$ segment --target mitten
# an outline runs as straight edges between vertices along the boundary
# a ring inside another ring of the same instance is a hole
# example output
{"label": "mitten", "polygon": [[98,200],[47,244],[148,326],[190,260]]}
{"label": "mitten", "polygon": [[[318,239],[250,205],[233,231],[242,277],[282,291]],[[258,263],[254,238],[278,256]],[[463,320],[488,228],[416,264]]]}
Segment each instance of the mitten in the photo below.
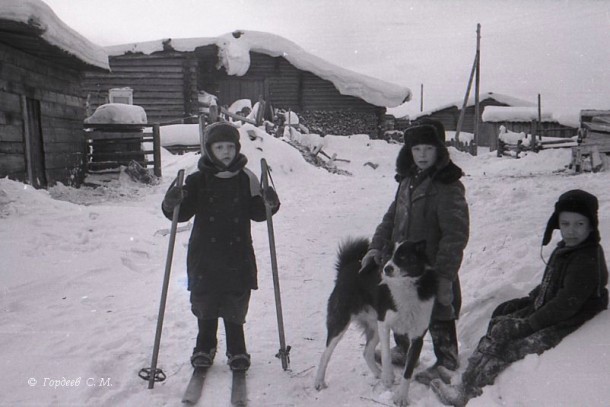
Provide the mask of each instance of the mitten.
{"label": "mitten", "polygon": [[448,306],[452,304],[454,296],[453,295],[453,285],[452,281],[448,279],[443,277],[439,277],[437,283],[437,300],[441,305]]}
{"label": "mitten", "polygon": [[370,249],[361,260],[361,267],[359,271],[360,272],[370,267],[373,267],[381,264],[381,251],[377,249]]}
{"label": "mitten", "polygon": [[165,211],[173,211],[174,208],[181,203],[186,195],[186,191],[182,187],[174,186],[169,189],[166,193],[163,201],[162,206]]}
{"label": "mitten", "polygon": [[271,187],[268,187],[262,191],[263,198],[269,205],[272,209],[277,209],[280,205],[280,203],[279,198],[275,190]]}
{"label": "mitten", "polygon": [[524,337],[530,335],[533,331],[527,320],[520,318],[504,318],[500,317],[491,330],[490,334],[494,340],[501,342],[512,339]]}

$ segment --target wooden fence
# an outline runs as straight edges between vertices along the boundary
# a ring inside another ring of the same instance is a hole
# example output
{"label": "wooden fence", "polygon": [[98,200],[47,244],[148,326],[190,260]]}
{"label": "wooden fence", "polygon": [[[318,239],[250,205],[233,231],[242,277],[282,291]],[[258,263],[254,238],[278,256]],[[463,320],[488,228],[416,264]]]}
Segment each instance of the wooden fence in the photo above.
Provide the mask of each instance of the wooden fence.
{"label": "wooden fence", "polygon": [[[85,162],[85,173],[108,172],[118,172],[121,166],[128,166],[133,160],[145,168],[152,166],[154,175],[161,178],[160,129],[160,124],[143,125],[123,124],[87,124],[85,128],[86,157]],[[150,143],[152,149],[144,148]]]}

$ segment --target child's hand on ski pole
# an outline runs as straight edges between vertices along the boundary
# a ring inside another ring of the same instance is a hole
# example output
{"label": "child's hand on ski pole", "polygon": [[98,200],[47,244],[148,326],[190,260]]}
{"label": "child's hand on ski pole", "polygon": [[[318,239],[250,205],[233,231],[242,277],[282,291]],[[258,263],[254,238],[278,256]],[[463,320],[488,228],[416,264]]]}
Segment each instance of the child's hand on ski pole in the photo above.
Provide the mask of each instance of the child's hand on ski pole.
{"label": "child's hand on ski pole", "polygon": [[184,198],[187,194],[183,188],[178,186],[174,186],[169,189],[166,193],[162,204],[163,208],[167,211],[171,211],[178,205],[182,202]]}
{"label": "child's hand on ski pole", "polygon": [[280,205],[279,197],[275,191],[272,187],[268,187],[262,191],[263,198],[269,205],[272,209],[277,209]]}

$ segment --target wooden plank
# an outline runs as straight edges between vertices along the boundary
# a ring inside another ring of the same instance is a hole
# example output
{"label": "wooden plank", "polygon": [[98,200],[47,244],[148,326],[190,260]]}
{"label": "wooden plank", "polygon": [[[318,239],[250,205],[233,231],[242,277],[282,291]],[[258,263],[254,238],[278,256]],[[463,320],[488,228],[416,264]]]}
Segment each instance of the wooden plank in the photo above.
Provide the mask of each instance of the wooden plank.
{"label": "wooden plank", "polygon": [[6,113],[18,113],[21,117],[20,99],[19,95],[11,93],[0,91],[0,110]]}
{"label": "wooden plank", "polygon": [[80,167],[82,164],[83,155],[76,153],[58,153],[56,154],[48,154],[46,157],[45,163],[47,171],[54,169],[63,169],[65,175],[65,170]]}
{"label": "wooden plank", "polygon": [[142,133],[138,133],[124,132],[125,133],[117,132],[104,132],[94,131],[92,132],[87,132],[85,135],[86,139],[91,140],[99,140],[118,141],[122,142],[127,141],[141,141],[145,138]]}
{"label": "wooden plank", "polygon": [[24,155],[20,154],[6,153],[0,152],[0,176],[4,177],[5,176],[14,174],[18,173],[22,173],[22,174],[26,172],[25,159]]}
{"label": "wooden plank", "polygon": [[161,149],[160,132],[160,128],[159,124],[155,124],[153,128],[153,155],[154,175],[158,177],[162,177],[161,162]]}
{"label": "wooden plank", "polygon": [[606,133],[610,133],[610,123],[600,122],[602,121],[598,122],[594,121],[594,122],[583,123],[583,127],[584,127],[590,130],[590,132]]}
{"label": "wooden plank", "polygon": [[[119,151],[97,152],[94,151],[92,155],[94,160],[99,161],[109,161],[114,158],[121,159],[121,158],[138,160],[142,158],[145,153],[144,151]],[[152,153],[152,151],[148,151],[148,153]],[[109,160],[103,160],[107,158]]]}
{"label": "wooden plank", "polygon": [[126,124],[118,123],[98,124],[86,123],[82,126],[86,129],[106,131],[113,131],[119,133],[125,133],[123,132],[131,133],[142,130],[144,128],[149,127],[152,125],[144,124]]}
{"label": "wooden plank", "polygon": [[5,141],[12,142],[10,141],[16,142],[21,141],[22,143],[24,139],[23,130],[23,124],[21,123],[18,125],[0,125],[0,140]]}
{"label": "wooden plank", "polygon": [[24,154],[25,148],[23,147],[25,147],[23,142],[10,142],[0,141],[0,153],[11,154]]}

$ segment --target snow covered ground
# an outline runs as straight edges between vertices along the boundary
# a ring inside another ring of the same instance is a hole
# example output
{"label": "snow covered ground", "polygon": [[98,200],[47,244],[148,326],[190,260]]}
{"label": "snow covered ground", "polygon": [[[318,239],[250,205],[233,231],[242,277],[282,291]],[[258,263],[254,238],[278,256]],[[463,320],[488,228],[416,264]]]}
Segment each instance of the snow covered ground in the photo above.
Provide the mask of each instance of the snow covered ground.
{"label": "snow covered ground", "polygon": [[[0,372],[0,406],[177,406],[191,372],[189,358],[196,334],[196,322],[190,311],[186,289],[185,260],[189,231],[178,233],[158,363],[168,377],[151,391],[137,373],[150,365],[168,242],[162,231],[171,225],[159,209],[164,192],[180,168],[194,172],[199,156],[193,153],[177,156],[163,153],[163,181],[154,187],[137,184],[124,175],[103,187],[74,189],[59,185],[44,192],[7,179],[0,179]],[[260,157],[267,158],[283,206],[274,219],[287,343],[292,346],[290,371],[284,371],[275,355],[279,349],[266,223],[252,226],[259,269],[259,289],[253,295],[245,333],[253,363],[248,375],[250,406],[391,406],[391,394],[370,373],[362,357],[363,339],[354,326],[336,350],[327,373],[328,389],[318,393],[313,387],[314,374],[325,342],[325,306],[334,283],[336,246],[345,236],[370,236],[389,205],[397,185],[393,178],[394,160],[400,146],[370,139],[363,135],[325,138],[324,151],[351,162],[336,161],[340,168],[350,171],[354,176],[335,175],[306,163],[295,149],[283,141],[266,135],[251,141],[242,130],[243,149],[254,172],[260,174]],[[461,271],[464,305],[458,328],[462,366],[485,328],[490,312],[499,302],[526,293],[540,281],[544,265],[540,257],[540,239],[555,200],[562,192],[577,187],[593,192],[600,198],[600,229],[606,254],[610,257],[610,172],[575,175],[564,169],[570,158],[569,150],[551,150],[528,154],[521,159],[501,158],[482,150],[476,158],[450,149],[453,160],[465,170],[464,181],[471,212],[471,235]],[[604,312],[549,352],[515,363],[480,397],[471,401],[472,406],[609,406],[608,372],[610,361],[610,312]],[[199,406],[229,406],[230,372],[224,357],[224,333],[221,325],[216,363],[210,371]],[[416,382],[410,389],[412,406],[438,406],[434,393]],[[427,367],[434,359],[427,337],[419,369]],[[547,259],[553,247],[545,247],[541,254]],[[365,162],[379,164],[376,170]]]}

